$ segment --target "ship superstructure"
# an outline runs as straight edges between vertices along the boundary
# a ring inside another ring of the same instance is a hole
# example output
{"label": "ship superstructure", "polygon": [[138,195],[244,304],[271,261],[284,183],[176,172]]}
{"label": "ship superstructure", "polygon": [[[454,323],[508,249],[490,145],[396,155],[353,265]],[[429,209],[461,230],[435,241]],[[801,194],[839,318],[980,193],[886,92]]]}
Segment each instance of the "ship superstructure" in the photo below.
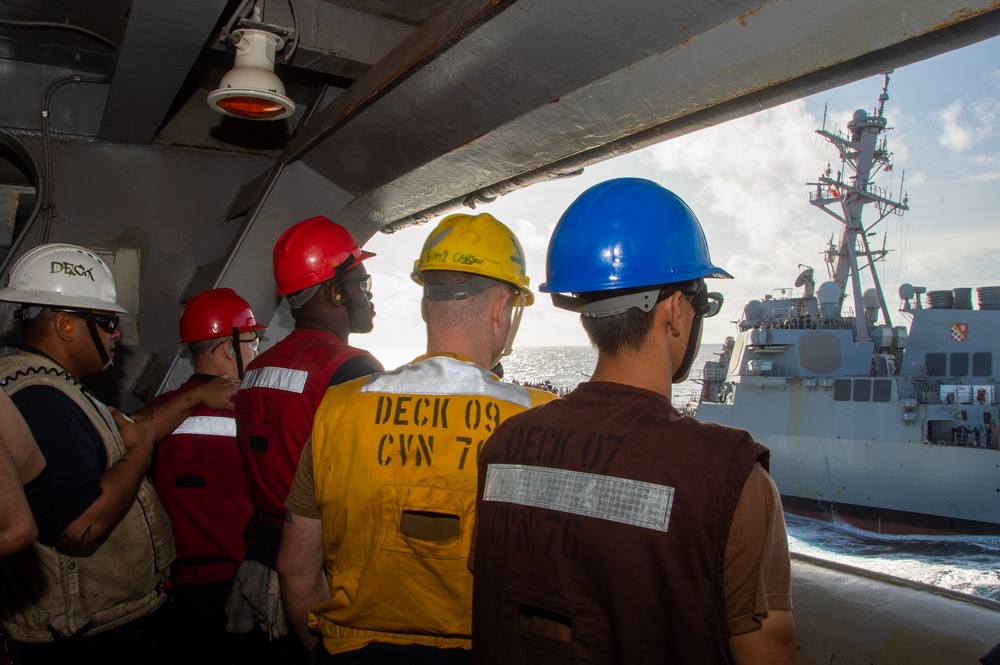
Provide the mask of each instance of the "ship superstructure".
{"label": "ship superstructure", "polygon": [[[841,167],[835,174],[830,167],[812,186],[809,201],[843,224],[839,242],[831,240],[825,254],[830,279],[816,286],[814,269],[805,265],[792,287],[747,303],[737,324],[739,332],[705,368],[697,418],[745,428],[771,449],[770,469],[787,511],[837,516],[880,531],[1000,533],[1000,462],[995,357],[1000,351],[1000,287],[977,288],[978,309],[972,309],[972,288],[928,292],[904,283],[899,289],[901,316],[911,324],[894,326],[876,267],[888,250],[870,243],[876,223],[907,210],[907,197],[897,198],[876,183],[876,176],[892,170],[892,153],[886,148],[888,74],[875,111],[856,110],[845,134],[822,129],[817,132],[838,149]],[[864,224],[863,211],[875,220]]]}

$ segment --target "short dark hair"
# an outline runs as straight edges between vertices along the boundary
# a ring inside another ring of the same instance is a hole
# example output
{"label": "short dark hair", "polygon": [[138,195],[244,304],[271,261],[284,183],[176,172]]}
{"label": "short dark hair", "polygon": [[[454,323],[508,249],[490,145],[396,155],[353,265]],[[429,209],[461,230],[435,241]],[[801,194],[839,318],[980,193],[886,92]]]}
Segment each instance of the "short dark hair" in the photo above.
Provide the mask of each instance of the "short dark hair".
{"label": "short dark hair", "polygon": [[301,290],[287,296],[292,316],[296,322],[301,318],[309,318],[313,316],[314,312],[313,307],[317,306],[329,298],[329,293],[336,288],[336,279],[332,277],[308,289],[315,289],[315,292],[307,300],[296,307],[291,305],[295,298],[307,289]]}
{"label": "short dark hair", "polygon": [[[655,313],[655,307],[647,312],[637,307],[632,307],[624,312],[614,315],[597,317],[581,315],[581,323],[592,345],[600,351],[614,357],[626,351],[640,352],[652,327]],[[698,279],[661,285],[657,303],[678,291],[692,290],[697,287]],[[613,297],[619,293],[615,291],[603,292],[603,297]],[[647,290],[652,290],[657,287],[653,286]],[[585,296],[598,294],[580,294]]]}
{"label": "short dark hair", "polygon": [[213,338],[191,342],[187,344],[193,356],[197,356],[206,353],[216,345],[220,339],[224,342],[225,338]]}

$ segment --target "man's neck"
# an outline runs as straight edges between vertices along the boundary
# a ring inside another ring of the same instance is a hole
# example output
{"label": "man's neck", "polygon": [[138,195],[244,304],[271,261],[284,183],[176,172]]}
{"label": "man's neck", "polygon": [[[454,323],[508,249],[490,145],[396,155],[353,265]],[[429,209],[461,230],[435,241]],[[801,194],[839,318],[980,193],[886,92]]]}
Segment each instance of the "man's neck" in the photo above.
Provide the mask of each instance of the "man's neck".
{"label": "man's neck", "polygon": [[470,335],[465,331],[435,331],[428,328],[427,354],[448,353],[460,355],[468,358],[485,369],[490,369],[491,351],[488,344],[481,340],[477,340],[474,335]]}
{"label": "man's neck", "polygon": [[58,364],[69,372],[72,376],[79,381],[87,377],[80,375],[80,370],[69,355],[62,346],[48,343],[44,340],[40,341],[26,341],[26,345],[41,353]]}
{"label": "man's neck", "polygon": [[672,379],[673,369],[668,357],[657,358],[657,354],[647,348],[638,353],[628,351],[615,356],[599,351],[597,364],[590,381],[603,381],[623,384],[644,389],[661,394],[670,399],[672,394]]}
{"label": "man's neck", "polygon": [[347,343],[350,332],[350,325],[342,322],[316,317],[306,317],[296,320],[294,329],[316,330],[331,333]]}
{"label": "man's neck", "polygon": [[237,378],[236,373],[234,368],[230,366],[223,367],[221,364],[197,355],[194,360],[194,374],[206,375],[215,377],[220,376],[226,376],[232,378]]}

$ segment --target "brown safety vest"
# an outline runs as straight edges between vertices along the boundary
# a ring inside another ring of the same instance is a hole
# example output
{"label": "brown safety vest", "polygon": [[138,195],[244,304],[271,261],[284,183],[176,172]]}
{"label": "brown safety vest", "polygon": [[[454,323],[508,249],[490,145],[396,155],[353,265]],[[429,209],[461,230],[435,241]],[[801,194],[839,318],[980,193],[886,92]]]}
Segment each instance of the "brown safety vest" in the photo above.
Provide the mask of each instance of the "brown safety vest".
{"label": "brown safety vest", "polygon": [[724,556],[730,525],[743,486],[756,461],[766,462],[767,450],[741,430],[703,423],[677,413],[665,396],[615,383],[585,383],[563,400],[514,416],[502,424],[483,448],[478,489],[473,618],[473,644],[476,663],[629,663],[728,663],[728,630],[723,582]]}
{"label": "brown safety vest", "polygon": [[[0,601],[4,624],[16,640],[27,642],[52,642],[56,636],[69,637],[84,631],[91,634],[114,628],[151,613],[167,600],[162,588],[176,553],[169,521],[148,479],[144,479],[127,514],[103,543],[90,555],[70,555],[38,542],[16,557],[0,559],[0,588],[5,597]],[[89,419],[104,443],[109,469],[128,451],[107,407],[83,389],[68,372],[50,359],[20,350],[16,355],[0,357],[0,384],[10,396],[29,386],[52,386],[67,395]]]}

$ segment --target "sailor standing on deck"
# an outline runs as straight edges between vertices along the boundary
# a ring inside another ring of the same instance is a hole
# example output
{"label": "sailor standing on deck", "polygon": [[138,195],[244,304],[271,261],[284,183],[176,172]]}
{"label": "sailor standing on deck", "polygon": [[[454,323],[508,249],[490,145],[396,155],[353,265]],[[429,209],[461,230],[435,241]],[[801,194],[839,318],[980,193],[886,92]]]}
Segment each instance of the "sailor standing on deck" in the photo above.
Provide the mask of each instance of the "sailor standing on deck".
{"label": "sailor standing on deck", "polygon": [[0,558],[0,604],[4,625],[16,641],[23,663],[145,663],[151,649],[151,614],[165,602],[164,585],[175,550],[169,522],[146,475],[153,452],[156,422],[164,418],[136,422],[109,408],[83,387],[81,381],[102,371],[110,363],[118,336],[118,314],[126,311],[117,303],[117,290],[111,271],[99,257],[83,248],[65,244],[47,244],[30,250],[15,263],[0,293],[0,300],[18,303],[25,345],[13,355],[0,356],[0,384],[23,416],[47,463],[45,470],[25,491],[39,530],[38,542],[16,556]]}
{"label": "sailor standing on deck", "polygon": [[328,387],[382,370],[381,364],[366,351],[347,345],[349,334],[372,332],[375,313],[371,297],[371,281],[363,262],[375,254],[363,251],[348,231],[325,217],[313,217],[291,226],[277,241],[273,250],[273,267],[278,295],[286,298],[296,325],[292,332],[249,364],[236,399],[237,432],[255,512],[250,541],[237,577],[228,607],[230,632],[246,632],[258,625],[268,636],[269,661],[299,660],[306,655],[294,637],[279,639],[288,634],[275,571],[286,497],[304,445],[312,429],[314,413]]}
{"label": "sailor standing on deck", "polygon": [[506,417],[555,398],[551,393],[500,382],[490,370],[510,350],[524,306],[532,304],[521,246],[511,231],[492,216],[456,214],[444,218],[426,240],[411,277],[424,288],[421,309],[427,328],[427,354],[395,370],[330,388],[317,412],[312,438],[304,452],[290,494],[278,565],[290,622],[305,643],[315,646],[316,663],[469,663],[470,655],[472,577],[465,563],[472,540],[478,451],[486,437]]}
{"label": "sailor standing on deck", "polygon": [[777,490],[765,470],[769,452],[745,431],[704,423],[678,413],[671,404],[671,384],[685,379],[699,346],[702,318],[717,313],[722,297],[707,292],[705,277],[731,277],[712,264],[703,231],[691,210],[676,195],[648,180],[618,178],[585,191],[562,216],[550,240],[544,290],[551,293],[555,306],[578,313],[599,357],[592,378],[563,399],[507,419],[490,438],[481,454],[474,571],[473,641],[477,663],[726,663],[793,664],[795,645],[789,585],[790,568],[783,517]]}
{"label": "sailor standing on deck", "polygon": [[[202,405],[194,409],[179,427],[156,447],[152,477],[154,486],[172,522],[178,556],[172,571],[168,605],[160,627],[165,638],[159,642],[160,662],[212,665],[246,659],[235,651],[244,642],[227,631],[225,610],[235,571],[245,550],[245,531],[253,513],[241,454],[236,441],[235,412]],[[245,367],[257,356],[258,333],[266,327],[257,323],[249,304],[230,288],[218,288],[198,294],[185,303],[179,323],[180,342],[189,346],[195,373],[176,390],[156,397],[153,406],[224,376],[238,381]]]}

